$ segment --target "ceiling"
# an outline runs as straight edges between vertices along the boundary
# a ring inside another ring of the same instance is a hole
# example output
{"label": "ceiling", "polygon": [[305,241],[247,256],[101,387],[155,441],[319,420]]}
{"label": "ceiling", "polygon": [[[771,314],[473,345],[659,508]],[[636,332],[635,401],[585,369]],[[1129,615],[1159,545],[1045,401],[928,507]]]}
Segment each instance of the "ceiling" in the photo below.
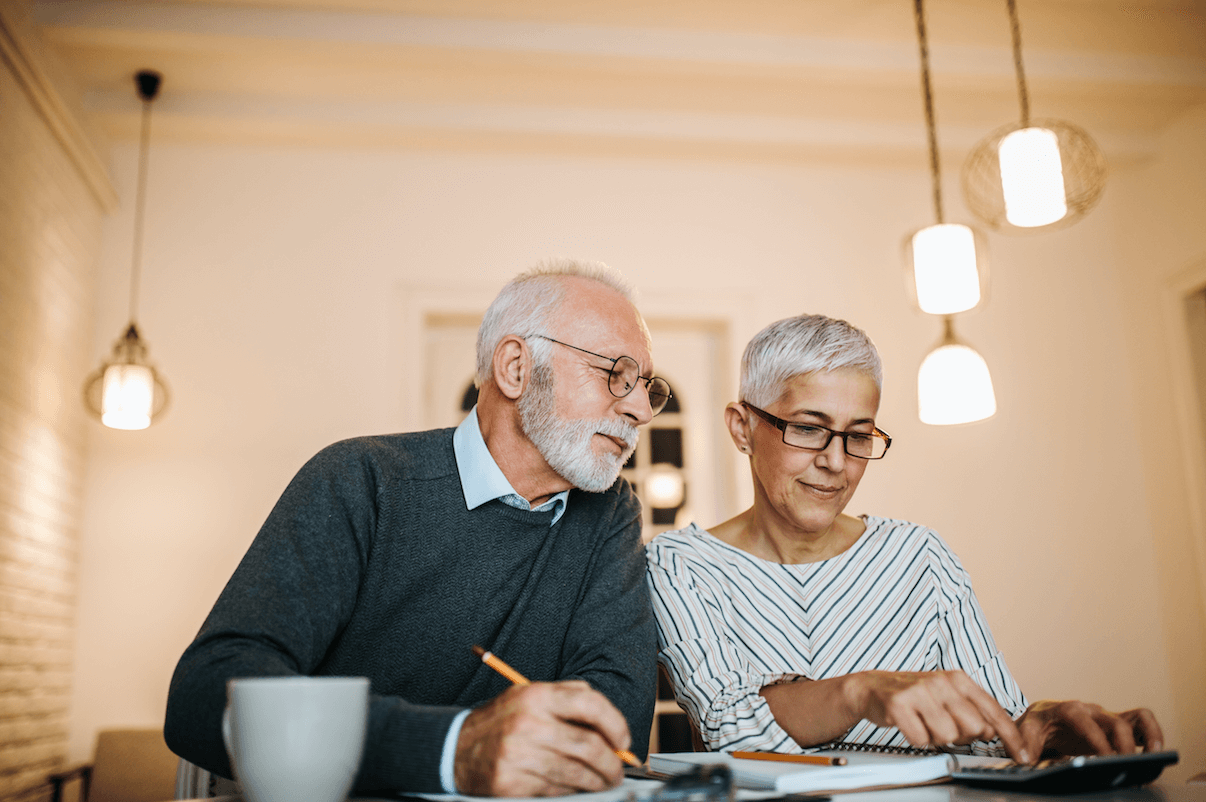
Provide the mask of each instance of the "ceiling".
{"label": "ceiling", "polygon": [[[157,68],[166,78],[154,111],[155,138],[351,147],[448,148],[910,165],[926,158],[916,30],[911,0],[221,0],[138,2],[123,0],[37,0],[32,19],[79,95],[91,126],[113,140],[136,136],[139,108],[131,75],[140,68]],[[1019,0],[1023,58],[1033,117],[1057,117],[1088,129],[1114,164],[1153,156],[1161,130],[1192,107],[1206,103],[1206,0]],[[926,11],[939,139],[945,154],[958,157],[993,129],[1020,118],[1006,0],[928,0]]]}

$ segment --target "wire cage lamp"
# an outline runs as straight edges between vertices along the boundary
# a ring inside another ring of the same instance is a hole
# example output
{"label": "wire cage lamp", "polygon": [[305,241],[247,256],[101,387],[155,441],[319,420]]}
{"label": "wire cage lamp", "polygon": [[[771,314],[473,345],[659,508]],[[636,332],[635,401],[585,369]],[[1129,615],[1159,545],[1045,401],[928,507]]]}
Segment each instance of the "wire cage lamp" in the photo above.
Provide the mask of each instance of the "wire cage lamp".
{"label": "wire cage lamp", "polygon": [[1015,0],[1006,0],[1011,29],[1013,54],[1020,109],[1020,120],[996,129],[972,149],[963,165],[961,182],[966,205],[976,217],[995,230],[1011,234],[1052,230],[1070,225],[1082,218],[1096,205],[1104,191],[1108,170],[1104,154],[1089,134],[1074,124],[1056,119],[1031,119],[1028,94],[1022,61],[1020,25]]}
{"label": "wire cage lamp", "polygon": [[151,106],[159,91],[162,80],[161,74],[151,70],[142,70],[135,75],[136,90],[142,102],[142,112],[131,275],[129,324],[114,346],[110,358],[85,380],[83,395],[86,408],[106,426],[117,429],[132,430],[145,429],[162,414],[168,402],[168,391],[161,375],[148,360],[148,349],[140,335],[136,321],[144,218],[147,166],[150,132]]}

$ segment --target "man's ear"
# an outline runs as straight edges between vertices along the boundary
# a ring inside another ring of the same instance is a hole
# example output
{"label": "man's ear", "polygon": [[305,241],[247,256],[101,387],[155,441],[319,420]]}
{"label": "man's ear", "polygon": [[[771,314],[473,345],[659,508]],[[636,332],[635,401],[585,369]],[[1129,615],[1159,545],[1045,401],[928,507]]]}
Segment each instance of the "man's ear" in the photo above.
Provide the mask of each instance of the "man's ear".
{"label": "man's ear", "polygon": [[530,378],[531,354],[524,339],[515,335],[508,335],[499,342],[494,350],[492,364],[495,383],[504,396],[514,401],[522,395]]}
{"label": "man's ear", "polygon": [[752,448],[751,431],[753,422],[747,409],[739,403],[733,402],[727,405],[724,411],[725,423],[734,442],[740,452],[744,454],[752,454]]}

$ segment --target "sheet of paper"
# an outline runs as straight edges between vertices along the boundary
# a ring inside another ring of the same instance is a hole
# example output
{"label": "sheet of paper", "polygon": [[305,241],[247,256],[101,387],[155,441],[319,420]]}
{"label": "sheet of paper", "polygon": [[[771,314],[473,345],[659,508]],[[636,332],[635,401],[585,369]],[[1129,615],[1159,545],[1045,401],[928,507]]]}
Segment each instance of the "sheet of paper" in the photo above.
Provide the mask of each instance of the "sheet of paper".
{"label": "sheet of paper", "polygon": [[[626,802],[630,793],[638,797],[650,796],[663,784],[657,781],[626,778],[615,788],[599,792],[570,795],[556,798],[576,802]],[[407,798],[419,798],[439,802],[481,802],[485,797],[451,794],[407,794]],[[508,798],[508,802],[549,802],[550,797],[535,797],[533,798]],[[397,799],[382,798],[373,800],[357,797],[349,802],[397,802]]]}
{"label": "sheet of paper", "polygon": [[[547,797],[509,799],[505,802],[551,802],[551,800],[567,800],[567,802],[627,802],[631,793],[638,800],[647,799],[661,787],[662,783],[657,781],[626,778],[617,788],[601,792],[579,794],[553,798]],[[405,799],[424,799],[433,802],[481,802],[488,798],[475,796],[440,794],[407,794]],[[756,802],[781,795],[775,792],[764,792],[736,789],[735,798],[740,802]],[[355,797],[348,802],[399,802],[399,797],[373,798]]]}

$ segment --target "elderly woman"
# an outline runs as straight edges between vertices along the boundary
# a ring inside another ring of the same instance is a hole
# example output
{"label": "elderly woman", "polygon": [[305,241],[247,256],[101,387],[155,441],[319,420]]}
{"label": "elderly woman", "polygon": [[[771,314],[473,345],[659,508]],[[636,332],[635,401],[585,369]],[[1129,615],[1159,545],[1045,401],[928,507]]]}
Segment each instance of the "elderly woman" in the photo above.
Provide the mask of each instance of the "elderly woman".
{"label": "elderly woman", "polygon": [[1002,746],[1015,761],[1033,762],[1044,752],[1070,754],[1162,749],[1162,730],[1146,708],[1115,714],[1089,703],[1040,701],[1028,705],[997,648],[960,561],[936,532],[916,524],[868,515],[852,517],[843,513],[871,461],[885,457],[892,439],[875,424],[883,378],[879,355],[865,333],[845,322],[820,316],[799,316],[774,323],[755,336],[743,354],[739,401],[725,407],[725,421],[738,451],[749,456],[754,488],[754,507],[707,531],[694,525],[658,536],[647,547],[648,573],[660,635],[660,658],[680,700],[709,749],[799,752],[805,747],[839,741],[888,746],[967,745],[977,753],[999,753]]}

